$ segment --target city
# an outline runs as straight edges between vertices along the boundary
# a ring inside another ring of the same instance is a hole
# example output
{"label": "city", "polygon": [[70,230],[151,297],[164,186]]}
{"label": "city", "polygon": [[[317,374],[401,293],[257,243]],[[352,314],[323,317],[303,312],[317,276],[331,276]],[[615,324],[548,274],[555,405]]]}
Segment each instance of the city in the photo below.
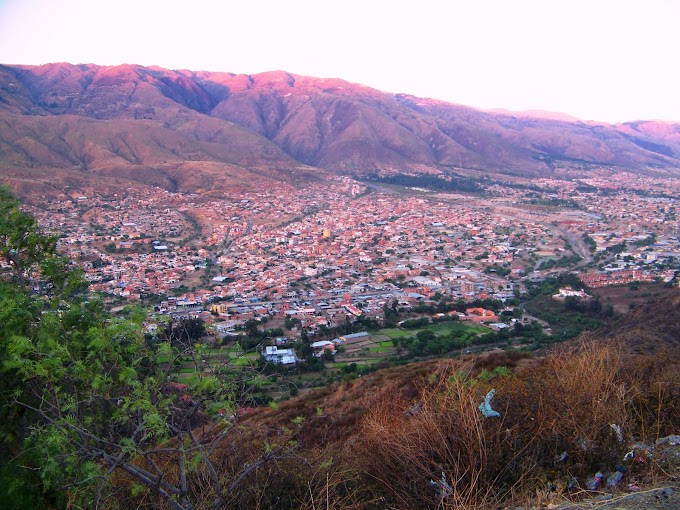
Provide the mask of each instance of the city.
{"label": "city", "polygon": [[220,332],[242,327],[248,319],[299,317],[304,328],[314,331],[321,325],[329,327],[363,314],[381,321],[385,303],[395,298],[405,306],[428,301],[434,296],[466,301],[493,299],[502,302],[525,293],[525,282],[535,282],[564,271],[576,272],[588,287],[636,282],[672,282],[680,266],[680,246],[677,211],[680,184],[676,179],[648,178],[624,173],[573,180],[539,179],[530,184],[494,182],[481,193],[467,195],[400,187],[388,188],[339,176],[328,185],[313,185],[299,189],[288,186],[219,199],[173,193],[155,188],[131,188],[113,196],[74,192],[71,202],[47,202],[30,208],[46,231],[61,233],[60,250],[83,266],[92,291],[103,294],[113,307],[138,302],[163,314],[192,314],[220,324]]}

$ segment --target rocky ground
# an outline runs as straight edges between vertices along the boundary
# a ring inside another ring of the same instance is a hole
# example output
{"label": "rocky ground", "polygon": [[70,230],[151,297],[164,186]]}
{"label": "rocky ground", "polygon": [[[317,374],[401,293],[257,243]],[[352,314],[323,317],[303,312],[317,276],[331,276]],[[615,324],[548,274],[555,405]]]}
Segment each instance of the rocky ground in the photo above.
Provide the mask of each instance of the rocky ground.
{"label": "rocky ground", "polygon": [[568,503],[554,507],[560,510],[577,510],[597,508],[597,509],[616,510],[676,510],[680,509],[680,483],[675,482],[671,482],[666,484],[662,484],[656,487],[640,490],[639,492],[602,494],[590,499],[577,503]]}
{"label": "rocky ground", "polygon": [[634,459],[646,464],[645,469],[638,469],[635,476],[630,471],[624,472],[619,483],[608,485],[607,481],[613,473],[604,473],[601,484],[594,490],[577,490],[569,495],[551,494],[541,504],[522,507],[513,507],[505,510],[537,510],[542,507],[557,510],[580,510],[591,509],[614,510],[680,510],[680,435],[674,435],[660,439],[653,445],[638,443],[631,445],[631,451],[634,451]]}

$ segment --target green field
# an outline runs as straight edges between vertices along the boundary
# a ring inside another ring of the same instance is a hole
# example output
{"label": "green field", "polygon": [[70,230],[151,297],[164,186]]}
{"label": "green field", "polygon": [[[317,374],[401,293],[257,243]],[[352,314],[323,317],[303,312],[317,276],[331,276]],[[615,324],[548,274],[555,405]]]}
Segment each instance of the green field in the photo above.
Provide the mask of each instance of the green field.
{"label": "green field", "polygon": [[458,333],[467,332],[473,332],[479,334],[487,333],[491,330],[483,326],[475,324],[466,323],[462,323],[458,321],[450,321],[434,324],[422,329],[431,331],[440,336],[444,336],[454,332]]}
{"label": "green field", "polygon": [[384,335],[390,338],[399,338],[403,337],[414,336],[420,331],[431,331],[440,336],[446,336],[452,333],[458,333],[471,332],[477,334],[481,334],[488,333],[490,330],[484,326],[456,321],[448,321],[435,324],[432,324],[422,328],[407,330],[403,329],[391,328],[380,330],[380,334]]}
{"label": "green field", "polygon": [[380,334],[392,339],[410,336],[414,336],[420,331],[431,331],[440,336],[445,336],[454,332],[458,333],[469,332],[480,334],[489,333],[489,329],[480,325],[457,321],[447,321],[435,324],[432,324],[422,328],[408,330],[396,328],[388,328],[380,330]]}
{"label": "green field", "polygon": [[[404,340],[409,342],[417,336],[420,331],[429,331],[433,333],[439,338],[448,338],[452,335],[473,344],[475,337],[492,332],[489,328],[476,324],[453,320],[428,325],[415,329],[387,328],[371,333],[369,345],[365,345],[360,349],[338,355],[338,362],[333,364],[332,368],[341,368],[348,363],[372,364],[387,359],[404,348],[401,344]],[[400,347],[396,346],[394,342],[399,342]]]}
{"label": "green field", "polygon": [[401,329],[395,328],[388,328],[380,330],[380,334],[381,333],[391,338],[397,338],[410,335],[414,330],[409,331]]}
{"label": "green field", "polygon": [[246,355],[238,357],[232,359],[231,363],[235,366],[242,367],[240,366],[245,366],[256,361],[259,355],[255,354],[255,356]]}

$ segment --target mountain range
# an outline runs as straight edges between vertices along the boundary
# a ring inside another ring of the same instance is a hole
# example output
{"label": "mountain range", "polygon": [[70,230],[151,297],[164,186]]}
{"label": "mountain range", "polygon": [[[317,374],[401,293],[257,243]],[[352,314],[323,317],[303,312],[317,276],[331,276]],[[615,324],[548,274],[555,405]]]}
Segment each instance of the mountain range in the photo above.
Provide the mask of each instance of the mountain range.
{"label": "mountain range", "polygon": [[256,186],[273,181],[289,183],[322,179],[335,174],[356,176],[417,173],[462,175],[481,172],[526,177],[574,174],[582,175],[599,168],[631,171],[655,175],[678,175],[680,167],[680,124],[650,121],[639,121],[612,125],[539,112],[516,113],[484,110],[401,94],[391,94],[341,80],[306,77],[279,71],[251,75],[166,69],[128,65],[110,67],[57,63],[38,66],[0,65],[0,176],[6,180],[25,181],[61,178],[81,183],[95,177],[102,182],[136,181],[182,192],[202,192]]}

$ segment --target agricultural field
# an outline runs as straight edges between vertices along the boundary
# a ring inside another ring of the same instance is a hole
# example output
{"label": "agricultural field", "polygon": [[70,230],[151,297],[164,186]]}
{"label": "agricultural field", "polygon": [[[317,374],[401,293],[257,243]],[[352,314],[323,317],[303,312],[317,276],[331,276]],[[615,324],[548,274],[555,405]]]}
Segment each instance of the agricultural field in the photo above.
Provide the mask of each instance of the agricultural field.
{"label": "agricultural field", "polygon": [[367,339],[360,342],[342,345],[340,352],[336,355],[334,363],[327,365],[334,368],[345,366],[341,364],[354,363],[358,365],[369,365],[381,361],[395,352],[395,348],[390,338],[381,336],[379,332],[377,333],[371,333]]}

